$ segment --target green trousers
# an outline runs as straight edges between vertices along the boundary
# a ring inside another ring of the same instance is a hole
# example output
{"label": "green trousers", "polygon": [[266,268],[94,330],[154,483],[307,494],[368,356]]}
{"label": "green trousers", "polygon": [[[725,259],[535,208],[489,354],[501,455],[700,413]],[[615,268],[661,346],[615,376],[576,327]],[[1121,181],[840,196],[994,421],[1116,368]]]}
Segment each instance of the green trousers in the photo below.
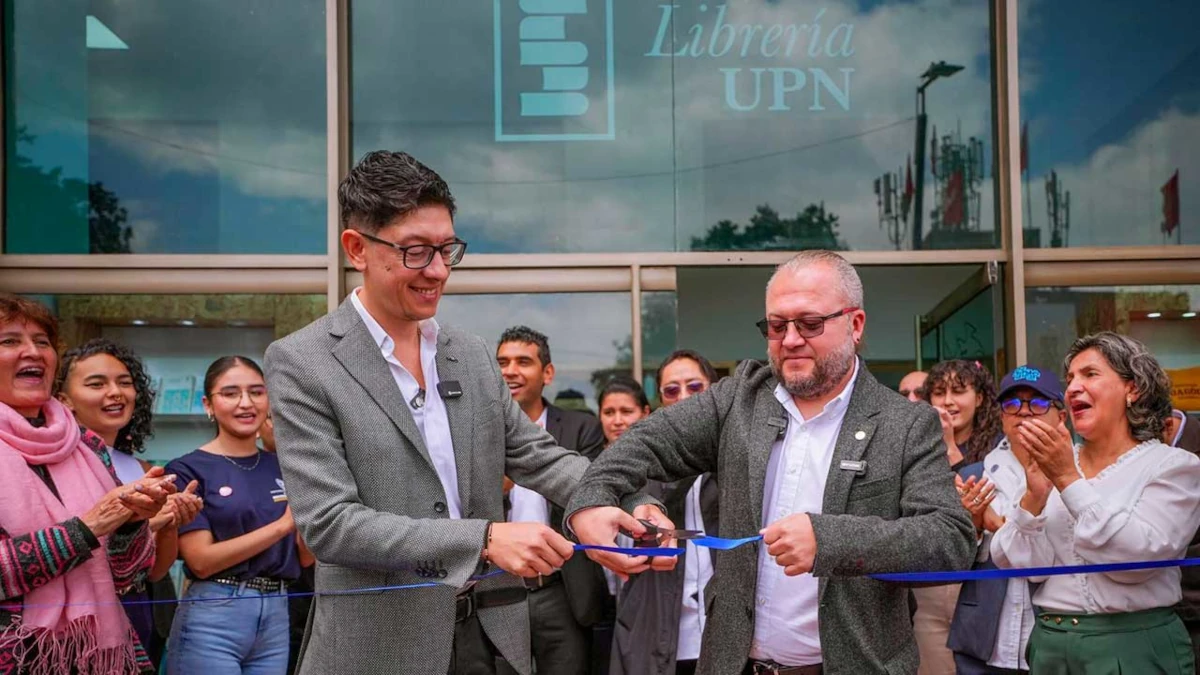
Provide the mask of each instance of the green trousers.
{"label": "green trousers", "polygon": [[1082,615],[1039,613],[1029,642],[1028,657],[1031,675],[1195,675],[1192,647],[1188,632],[1175,612],[1170,607],[1137,612],[1099,615]]}

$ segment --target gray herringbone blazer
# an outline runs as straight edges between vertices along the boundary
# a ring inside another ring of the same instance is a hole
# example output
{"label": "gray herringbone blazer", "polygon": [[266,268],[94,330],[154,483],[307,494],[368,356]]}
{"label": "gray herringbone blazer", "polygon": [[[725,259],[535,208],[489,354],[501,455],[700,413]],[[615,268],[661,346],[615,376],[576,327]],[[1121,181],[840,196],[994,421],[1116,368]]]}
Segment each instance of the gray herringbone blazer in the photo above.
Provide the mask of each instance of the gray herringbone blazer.
{"label": "gray herringbone blazer", "polygon": [[[814,574],[820,578],[819,631],[827,675],[911,674],[917,671],[918,655],[911,627],[907,587],[863,578],[874,573],[969,568],[974,552],[974,528],[956,493],[938,419],[930,407],[915,405],[878,383],[861,365],[829,469],[821,514],[811,516],[818,546]],[[658,411],[633,427],[596,459],[568,504],[568,515],[588,506],[615,504],[618,496],[640,489],[647,479],[673,481],[706,472],[715,472],[720,482],[720,537],[749,537],[761,530],[764,486],[772,447],[784,427],[787,414],[774,395],[776,381],[767,365],[750,361],[704,393]],[[708,675],[739,673],[748,659],[754,629],[758,544],[715,553],[715,600],[705,628],[699,672]],[[843,461],[866,461],[864,475],[839,468]]]}
{"label": "gray herringbone blazer", "polygon": [[[265,361],[280,458],[289,498],[300,533],[319,561],[315,579],[318,593],[436,581],[441,587],[360,595],[318,596],[313,604],[299,670],[305,675],[365,675],[400,673],[443,675],[449,667],[454,633],[456,592],[478,569],[487,520],[503,521],[502,488],[504,475],[562,505],[589,464],[581,455],[561,448],[519,409],[500,376],[492,348],[479,338],[443,325],[439,334],[436,366],[440,382],[460,382],[463,395],[446,401],[462,503],[462,520],[449,520],[443,491],[419,431],[379,349],[349,299],[334,312],[270,346]],[[489,638],[521,674],[532,670],[526,602],[479,610],[480,621]],[[516,578],[504,574],[479,583],[480,590],[520,584]]]}

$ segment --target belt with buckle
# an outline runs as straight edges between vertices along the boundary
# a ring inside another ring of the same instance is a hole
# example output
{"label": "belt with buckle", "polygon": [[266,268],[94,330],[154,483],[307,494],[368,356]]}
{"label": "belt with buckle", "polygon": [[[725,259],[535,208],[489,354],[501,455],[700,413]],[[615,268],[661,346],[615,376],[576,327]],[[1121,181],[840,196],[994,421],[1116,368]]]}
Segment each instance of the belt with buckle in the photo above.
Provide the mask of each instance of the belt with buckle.
{"label": "belt with buckle", "polygon": [[461,593],[456,596],[456,623],[460,623],[473,615],[480,609],[509,605],[525,601],[529,592],[523,587],[510,586],[484,591],[477,591],[473,589]]}
{"label": "belt with buckle", "polygon": [[539,575],[534,578],[523,578],[522,580],[527,590],[531,592],[535,592],[542,589],[562,582],[562,577],[561,572],[555,572],[549,575]]}
{"label": "belt with buckle", "polygon": [[287,582],[277,579],[262,577],[256,577],[249,579],[243,580],[230,577],[214,577],[206,580],[212,582],[230,586],[242,586],[265,593],[273,593],[285,591],[287,586]]}
{"label": "belt with buckle", "polygon": [[822,675],[824,670],[821,663],[803,666],[785,666],[772,661],[762,661],[752,660],[749,665],[746,672],[752,675]]}

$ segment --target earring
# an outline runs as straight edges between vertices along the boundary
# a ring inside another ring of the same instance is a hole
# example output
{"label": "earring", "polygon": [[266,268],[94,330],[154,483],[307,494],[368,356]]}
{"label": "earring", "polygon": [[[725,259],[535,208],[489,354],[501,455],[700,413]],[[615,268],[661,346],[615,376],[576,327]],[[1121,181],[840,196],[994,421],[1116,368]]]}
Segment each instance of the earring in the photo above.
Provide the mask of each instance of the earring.
{"label": "earring", "polygon": [[208,421],[212,422],[214,421],[214,417],[212,413],[211,412],[207,414]]}
{"label": "earring", "polygon": [[1133,401],[1131,397],[1127,397],[1126,402],[1126,406],[1127,408],[1131,408],[1132,404]]}

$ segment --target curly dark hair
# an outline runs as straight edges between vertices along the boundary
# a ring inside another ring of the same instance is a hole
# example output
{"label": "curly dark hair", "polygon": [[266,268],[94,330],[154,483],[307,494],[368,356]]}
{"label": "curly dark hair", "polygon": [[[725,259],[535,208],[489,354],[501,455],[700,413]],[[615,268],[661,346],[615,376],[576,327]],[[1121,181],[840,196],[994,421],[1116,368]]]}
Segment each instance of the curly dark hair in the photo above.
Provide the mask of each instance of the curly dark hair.
{"label": "curly dark hair", "polygon": [[1069,371],[1071,362],[1081,353],[1089,349],[1096,349],[1122,380],[1133,384],[1137,397],[1127,405],[1126,416],[1132,438],[1142,442],[1161,438],[1167,418],[1171,416],[1170,380],[1159,363],[1143,343],[1135,339],[1108,330],[1076,339],[1063,361],[1064,373]]}
{"label": "curly dark hair", "polygon": [[941,388],[951,389],[957,384],[971,388],[982,397],[972,420],[972,432],[966,447],[962,449],[965,463],[972,464],[983,460],[984,456],[993,449],[994,442],[1002,432],[1001,411],[993,378],[989,371],[980,362],[957,359],[938,363],[931,368],[927,380],[920,390],[923,401],[930,402],[933,390]]}
{"label": "curly dark hair", "polygon": [[78,361],[100,354],[106,354],[120,361],[131,374],[135,391],[134,411],[129,423],[119,431],[114,448],[130,454],[144,452],[146,440],[153,436],[152,423],[152,413],[156,393],[141,358],[128,347],[104,338],[95,338],[67,351],[60,361],[53,389],[55,395],[61,393],[71,370]]}

